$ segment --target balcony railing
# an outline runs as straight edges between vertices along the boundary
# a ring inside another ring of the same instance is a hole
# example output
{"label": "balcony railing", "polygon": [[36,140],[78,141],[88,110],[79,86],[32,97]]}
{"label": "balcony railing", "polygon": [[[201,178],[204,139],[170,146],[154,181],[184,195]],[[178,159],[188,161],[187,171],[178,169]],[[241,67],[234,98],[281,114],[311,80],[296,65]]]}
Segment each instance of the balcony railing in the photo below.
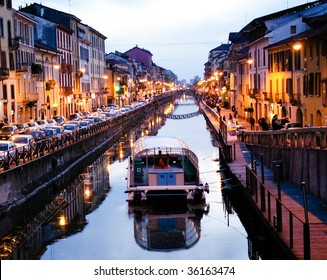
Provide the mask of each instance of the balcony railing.
{"label": "balcony railing", "polygon": [[0,68],[0,80],[4,80],[8,78],[9,76],[9,69],[7,68]]}
{"label": "balcony railing", "polygon": [[24,98],[24,102],[33,102],[38,101],[39,97],[37,92],[29,92],[29,94],[28,92]]}
{"label": "balcony railing", "polygon": [[67,96],[73,94],[73,90],[71,86],[66,86],[68,87],[61,87],[60,90],[60,95]]}
{"label": "balcony railing", "polygon": [[17,63],[16,66],[16,72],[22,72],[24,73],[28,71],[28,65],[25,63]]}
{"label": "balcony railing", "polygon": [[302,103],[302,95],[299,93],[293,93],[293,95],[291,99],[290,97],[290,101],[293,106],[297,105],[301,105]]}
{"label": "balcony railing", "polygon": [[63,62],[60,66],[60,72],[63,73],[72,73],[72,65],[64,63]]}

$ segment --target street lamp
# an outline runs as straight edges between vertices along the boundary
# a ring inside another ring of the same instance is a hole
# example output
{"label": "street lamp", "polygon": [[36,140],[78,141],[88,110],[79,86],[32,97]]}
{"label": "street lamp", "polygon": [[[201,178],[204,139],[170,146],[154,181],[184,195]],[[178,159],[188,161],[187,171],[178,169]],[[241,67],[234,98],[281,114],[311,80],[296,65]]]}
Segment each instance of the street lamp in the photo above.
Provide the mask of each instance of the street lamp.
{"label": "street lamp", "polygon": [[255,64],[255,68],[254,83],[253,94],[251,98],[254,98],[255,100],[255,117],[256,123],[258,120],[258,101],[256,95],[258,92],[258,76],[257,61],[251,58],[250,57],[247,61],[248,64],[251,65]]}
{"label": "street lamp", "polygon": [[298,42],[295,42],[291,47],[292,58],[291,73],[291,91],[290,89],[291,94],[290,98],[293,102],[295,100],[294,97],[294,84],[295,86],[294,77],[294,72],[296,64],[295,58],[295,54],[302,49],[302,44]]}

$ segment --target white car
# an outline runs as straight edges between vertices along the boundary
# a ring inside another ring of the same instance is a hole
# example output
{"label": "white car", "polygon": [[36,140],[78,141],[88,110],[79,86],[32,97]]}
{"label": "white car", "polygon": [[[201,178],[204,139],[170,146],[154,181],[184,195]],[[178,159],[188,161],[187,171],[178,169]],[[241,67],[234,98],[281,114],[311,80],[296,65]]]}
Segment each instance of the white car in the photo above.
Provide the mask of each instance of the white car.
{"label": "white car", "polygon": [[49,125],[49,123],[45,120],[40,120],[36,122],[38,123],[36,124],[38,124],[40,129],[42,129],[47,128],[45,127]]}
{"label": "white car", "polygon": [[53,129],[57,130],[56,131],[56,135],[60,141],[62,139],[64,132],[65,134],[63,126],[54,125],[50,125],[46,128]]}
{"label": "white car", "polygon": [[36,122],[31,122],[27,123],[29,127],[30,130],[39,130],[40,128],[39,124]]}
{"label": "white car", "polygon": [[14,161],[16,160],[17,156],[16,150],[16,146],[14,142],[13,141],[5,140],[0,140],[0,165],[1,167],[2,163],[6,162],[9,164]]}
{"label": "white car", "polygon": [[20,134],[18,135],[14,135],[9,138],[9,140],[14,142],[19,152],[27,151],[30,147],[34,147],[35,145],[35,141],[32,135],[26,134]]}
{"label": "white car", "polygon": [[78,130],[78,126],[76,124],[70,123],[71,124],[65,123],[67,124],[63,124],[62,127],[64,128],[64,132],[68,134],[72,134],[73,131],[77,131]]}

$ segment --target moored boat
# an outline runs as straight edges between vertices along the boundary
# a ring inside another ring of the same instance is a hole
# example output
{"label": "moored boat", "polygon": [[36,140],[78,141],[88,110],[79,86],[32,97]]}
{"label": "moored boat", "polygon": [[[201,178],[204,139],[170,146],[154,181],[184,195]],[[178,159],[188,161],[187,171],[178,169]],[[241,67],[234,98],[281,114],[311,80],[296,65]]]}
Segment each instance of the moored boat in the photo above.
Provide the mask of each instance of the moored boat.
{"label": "moored boat", "polygon": [[132,153],[128,160],[127,190],[128,196],[127,200],[131,203],[142,203],[153,197],[184,196],[188,202],[201,203],[205,201],[205,192],[209,192],[208,184],[203,184],[200,179],[199,172],[198,159],[194,152],[192,152],[183,140],[172,137],[147,136],[139,139],[135,142],[132,149]]}

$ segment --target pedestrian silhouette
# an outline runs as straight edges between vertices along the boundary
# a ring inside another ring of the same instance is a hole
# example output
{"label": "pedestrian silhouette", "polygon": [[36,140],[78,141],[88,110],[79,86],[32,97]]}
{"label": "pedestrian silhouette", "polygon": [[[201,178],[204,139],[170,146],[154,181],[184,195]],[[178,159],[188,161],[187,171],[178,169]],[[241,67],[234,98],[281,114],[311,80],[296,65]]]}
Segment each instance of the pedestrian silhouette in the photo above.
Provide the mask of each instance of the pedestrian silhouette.
{"label": "pedestrian silhouette", "polygon": [[255,121],[252,115],[251,114],[250,119],[251,130],[255,129],[254,128]]}

